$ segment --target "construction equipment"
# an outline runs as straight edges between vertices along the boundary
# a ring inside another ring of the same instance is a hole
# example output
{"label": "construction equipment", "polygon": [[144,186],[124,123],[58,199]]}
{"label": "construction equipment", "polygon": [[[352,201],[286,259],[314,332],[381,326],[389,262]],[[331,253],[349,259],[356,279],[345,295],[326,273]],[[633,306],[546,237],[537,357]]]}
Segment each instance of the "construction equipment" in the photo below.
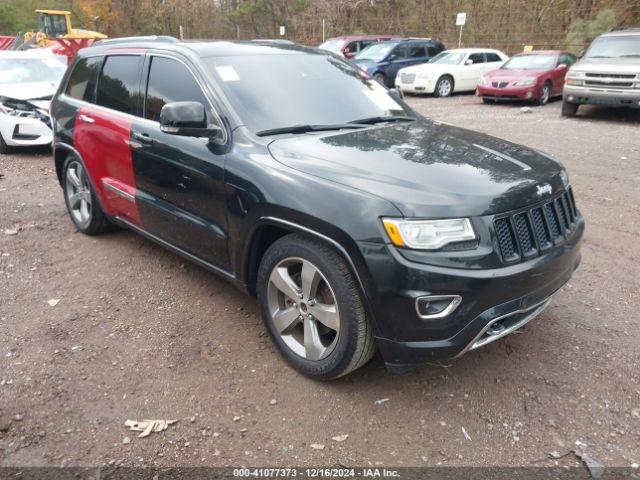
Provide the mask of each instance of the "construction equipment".
{"label": "construction equipment", "polygon": [[0,37],[0,49],[15,50],[25,50],[33,48],[47,48],[52,50],[55,54],[67,56],[69,65],[79,49],[89,46],[95,41],[108,38],[103,34],[95,31],[73,28],[71,22],[71,12],[59,10],[36,10],[38,17],[38,30],[18,34],[14,37]]}
{"label": "construction equipment", "polygon": [[36,10],[38,17],[38,31],[44,33],[48,39],[61,38],[78,38],[98,40],[107,38],[107,36],[101,33],[95,31],[72,28],[71,19],[71,12],[58,10]]}

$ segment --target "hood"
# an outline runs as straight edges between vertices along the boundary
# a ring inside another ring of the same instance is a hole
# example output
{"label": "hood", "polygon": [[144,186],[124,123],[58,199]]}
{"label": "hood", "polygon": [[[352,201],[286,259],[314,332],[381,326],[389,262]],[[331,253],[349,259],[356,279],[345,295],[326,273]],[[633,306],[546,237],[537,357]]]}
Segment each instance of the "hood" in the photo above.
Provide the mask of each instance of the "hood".
{"label": "hood", "polygon": [[378,65],[378,64],[379,63],[369,59],[355,59],[351,60],[352,64],[361,69],[366,71],[367,70]]}
{"label": "hood", "polygon": [[532,77],[537,77],[549,71],[547,70],[541,70],[519,69],[499,69],[486,73],[485,77],[493,79],[503,79],[507,81],[511,81],[518,80],[523,78]]}
{"label": "hood", "polygon": [[[407,217],[444,217],[485,215],[503,212],[538,203],[566,187],[566,175],[560,164],[542,153],[491,136],[428,120],[420,120],[357,130],[292,136],[275,140],[269,146],[272,155],[280,162],[292,168],[384,198],[391,202]],[[545,184],[551,185],[552,193],[541,193],[538,187]]]}
{"label": "hood", "polygon": [[621,57],[619,58],[584,58],[572,66],[570,70],[573,72],[589,72],[612,73],[631,73],[640,74],[640,58],[636,57]]}
{"label": "hood", "polygon": [[[37,102],[44,101],[50,102],[50,100],[57,91],[58,85],[52,82],[29,82],[31,83],[15,84],[6,84],[0,85],[0,96],[3,96],[19,100],[37,100],[30,102],[39,106]],[[48,109],[48,102],[46,107]]]}

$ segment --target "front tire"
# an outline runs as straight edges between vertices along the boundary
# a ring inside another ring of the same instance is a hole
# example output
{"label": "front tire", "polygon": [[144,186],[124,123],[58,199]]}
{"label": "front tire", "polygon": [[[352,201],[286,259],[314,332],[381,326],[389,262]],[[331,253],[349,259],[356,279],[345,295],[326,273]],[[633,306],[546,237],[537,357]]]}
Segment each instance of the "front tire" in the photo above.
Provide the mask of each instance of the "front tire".
{"label": "front tire", "polygon": [[0,133],[0,154],[7,154],[11,153],[11,149],[6,143],[4,140],[4,139]]}
{"label": "front tire", "polygon": [[541,91],[540,95],[536,102],[537,105],[542,106],[547,104],[551,96],[551,85],[549,82],[545,82],[545,83],[542,88]]}
{"label": "front tire", "polygon": [[453,79],[449,75],[445,75],[440,77],[436,84],[434,93],[436,97],[448,97],[452,94],[454,87]]}
{"label": "front tire", "polygon": [[378,81],[378,82],[384,86],[387,86],[387,81],[386,77],[383,73],[379,72],[378,72],[373,75],[374,80]]}
{"label": "front tire", "polygon": [[563,100],[561,111],[562,116],[567,117],[574,117],[576,116],[579,105],[574,103],[568,102]]}
{"label": "front tire", "polygon": [[320,380],[330,380],[343,376],[367,363],[375,352],[373,329],[366,316],[365,311],[354,277],[338,253],[324,245],[301,235],[292,234],[279,239],[267,250],[260,264],[257,279],[257,293],[264,323],[275,345],[291,366],[305,375]]}
{"label": "front tire", "polygon": [[89,235],[97,235],[103,233],[112,229],[112,225],[109,221],[101,208],[86,171],[82,163],[74,155],[69,155],[65,161],[63,168],[63,178],[62,182],[66,206],[71,219],[78,230],[83,233]]}

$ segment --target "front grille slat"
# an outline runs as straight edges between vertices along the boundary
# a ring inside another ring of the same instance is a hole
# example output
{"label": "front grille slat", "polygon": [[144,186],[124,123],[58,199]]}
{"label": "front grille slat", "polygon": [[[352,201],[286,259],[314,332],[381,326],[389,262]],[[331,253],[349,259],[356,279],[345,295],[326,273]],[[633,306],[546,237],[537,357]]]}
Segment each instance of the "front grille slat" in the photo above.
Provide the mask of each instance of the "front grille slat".
{"label": "front grille slat", "polygon": [[526,213],[520,213],[513,217],[515,228],[522,253],[525,256],[530,255],[536,251],[533,236]]}
{"label": "front grille slat", "polygon": [[518,255],[516,251],[516,244],[515,237],[510,224],[509,218],[500,218],[495,221],[495,227],[498,241],[503,258],[507,261],[513,261],[517,259]]}
{"label": "front grille slat", "polygon": [[498,246],[504,262],[511,263],[531,257],[550,248],[561,241],[570,234],[577,224],[578,212],[576,208],[572,190],[570,188],[549,202],[527,210],[494,219],[494,228]]}

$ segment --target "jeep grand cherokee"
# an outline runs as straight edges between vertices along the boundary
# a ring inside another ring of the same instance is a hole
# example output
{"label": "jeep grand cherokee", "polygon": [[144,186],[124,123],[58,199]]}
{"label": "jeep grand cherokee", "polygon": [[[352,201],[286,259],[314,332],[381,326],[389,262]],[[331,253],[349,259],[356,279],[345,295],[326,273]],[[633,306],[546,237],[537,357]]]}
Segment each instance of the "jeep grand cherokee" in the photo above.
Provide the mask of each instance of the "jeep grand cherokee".
{"label": "jeep grand cherokee", "polygon": [[584,224],[563,166],[545,154],[493,137],[426,119],[374,80],[336,56],[302,46],[235,42],[182,43],[168,37],[105,40],[80,52],[53,101],[55,164],[70,217],[79,231],[92,236],[117,225],[131,229],[217,273],[257,298],[266,327],[279,351],[298,371],[321,380],[339,377],[366,363],[378,348],[389,368],[401,372],[424,360],[454,357],[511,333],[541,312],[578,266]]}

